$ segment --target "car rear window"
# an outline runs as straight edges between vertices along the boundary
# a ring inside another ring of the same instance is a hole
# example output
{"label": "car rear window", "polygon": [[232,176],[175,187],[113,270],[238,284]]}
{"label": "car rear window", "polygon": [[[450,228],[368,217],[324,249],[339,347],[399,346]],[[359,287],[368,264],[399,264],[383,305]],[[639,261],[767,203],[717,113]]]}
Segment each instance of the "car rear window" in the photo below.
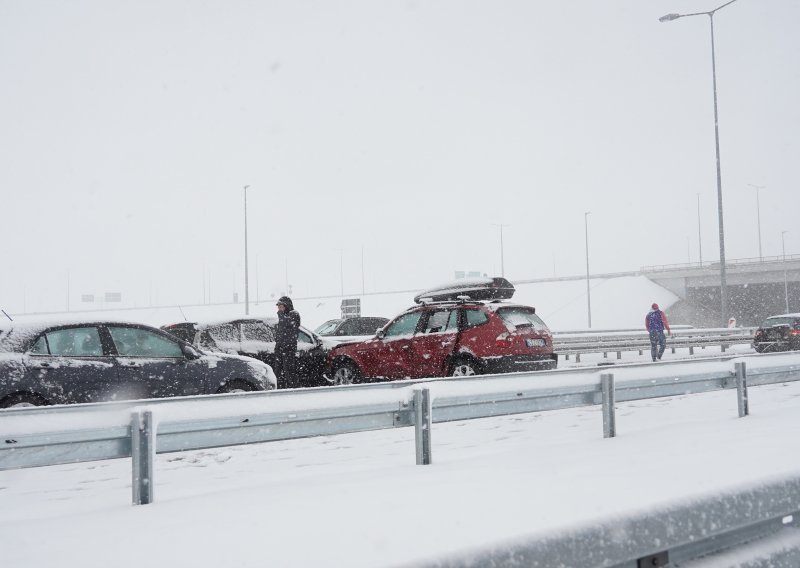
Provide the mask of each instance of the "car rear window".
{"label": "car rear window", "polygon": [[761,327],[763,328],[767,328],[786,325],[793,326],[797,327],[800,322],[799,318],[793,317],[772,317],[765,320]]}
{"label": "car rear window", "polygon": [[515,328],[524,327],[531,327],[535,330],[540,331],[545,331],[548,329],[545,323],[535,313],[533,309],[521,307],[498,308],[497,313],[506,324]]}

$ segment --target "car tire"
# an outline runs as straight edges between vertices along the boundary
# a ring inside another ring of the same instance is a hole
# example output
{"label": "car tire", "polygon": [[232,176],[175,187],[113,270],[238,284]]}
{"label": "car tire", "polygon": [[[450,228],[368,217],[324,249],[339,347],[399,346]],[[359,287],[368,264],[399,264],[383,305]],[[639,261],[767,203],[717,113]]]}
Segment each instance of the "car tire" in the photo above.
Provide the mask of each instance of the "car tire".
{"label": "car tire", "polygon": [[251,384],[247,382],[242,380],[235,379],[230,381],[229,381],[223,385],[217,390],[217,394],[229,393],[250,392],[256,390]]}
{"label": "car tire", "polygon": [[473,357],[463,357],[463,356],[455,359],[451,364],[449,369],[448,376],[472,376],[481,374],[481,369]]}
{"label": "car tire", "polygon": [[38,395],[30,393],[15,393],[17,394],[10,395],[1,400],[0,401],[0,408],[18,408],[40,406],[45,406],[49,404],[47,400]]}
{"label": "car tire", "polygon": [[351,361],[341,361],[334,365],[332,373],[332,381],[335,386],[343,385],[356,384],[360,382],[362,378],[362,373],[356,364]]}

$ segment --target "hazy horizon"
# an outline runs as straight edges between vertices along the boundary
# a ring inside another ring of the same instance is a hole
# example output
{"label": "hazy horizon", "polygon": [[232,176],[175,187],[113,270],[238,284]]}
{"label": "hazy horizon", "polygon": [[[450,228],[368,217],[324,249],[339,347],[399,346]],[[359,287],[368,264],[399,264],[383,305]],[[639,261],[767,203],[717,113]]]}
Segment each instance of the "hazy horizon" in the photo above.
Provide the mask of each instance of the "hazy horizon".
{"label": "hazy horizon", "polygon": [[[62,310],[81,306],[81,295],[119,292],[130,305],[231,302],[234,291],[244,301],[244,189],[247,184],[250,302],[287,291],[305,297],[421,288],[451,279],[456,270],[501,274],[499,223],[503,225],[503,271],[510,280],[582,274],[586,269],[584,212],[588,212],[590,270],[593,274],[636,270],[642,266],[691,262],[708,261],[719,260],[716,175],[709,25],[705,15],[660,23],[662,14],[710,10],[725,2],[677,0],[555,3],[455,1],[228,2],[80,0],[73,2],[0,0],[0,122],[0,201],[2,208],[0,307],[9,312]],[[797,253],[800,235],[792,229],[798,204],[796,132],[800,131],[800,40],[795,31],[800,4],[786,0],[738,0],[714,16],[726,254],[729,259],[759,257],[757,185],[763,256]]]}

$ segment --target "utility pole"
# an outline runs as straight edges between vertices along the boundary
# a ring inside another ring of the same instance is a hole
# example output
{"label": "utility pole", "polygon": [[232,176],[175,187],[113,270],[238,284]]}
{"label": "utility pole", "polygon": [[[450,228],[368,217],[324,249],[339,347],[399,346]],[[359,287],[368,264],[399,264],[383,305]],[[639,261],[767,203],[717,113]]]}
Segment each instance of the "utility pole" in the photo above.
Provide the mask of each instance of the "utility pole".
{"label": "utility pole", "polygon": [[589,251],[588,230],[588,216],[592,212],[584,212],[585,220],[585,233],[586,255],[586,275],[587,297],[587,310],[588,328],[591,329],[591,310],[590,287]]}
{"label": "utility pole", "polygon": [[752,184],[747,184],[756,190],[757,217],[758,241],[759,257],[759,261],[763,263],[762,244],[761,233],[760,214],[759,191],[761,189],[763,189],[767,186],[760,186]]}
{"label": "utility pole", "polygon": [[501,276],[503,277],[505,276],[504,269],[504,247],[503,232],[503,228],[509,226],[508,224],[495,224],[493,225],[499,227],[500,231],[500,250],[501,272]]}
{"label": "utility pole", "polygon": [[698,239],[699,259],[699,263],[701,267],[703,262],[702,257],[702,235],[701,228],[700,205],[700,193],[697,193],[697,210],[698,232]]}
{"label": "utility pole", "polygon": [[249,316],[249,280],[248,257],[248,241],[247,218],[247,189],[251,186],[247,185],[244,185],[244,231],[245,237],[244,241],[245,281],[245,314]]}
{"label": "utility pole", "polygon": [[782,251],[783,257],[782,262],[784,270],[784,280],[785,300],[785,304],[786,314],[790,313],[789,309],[788,288],[788,282],[786,265],[785,260],[785,241],[784,236],[789,231],[782,231],[781,235],[782,241]]}

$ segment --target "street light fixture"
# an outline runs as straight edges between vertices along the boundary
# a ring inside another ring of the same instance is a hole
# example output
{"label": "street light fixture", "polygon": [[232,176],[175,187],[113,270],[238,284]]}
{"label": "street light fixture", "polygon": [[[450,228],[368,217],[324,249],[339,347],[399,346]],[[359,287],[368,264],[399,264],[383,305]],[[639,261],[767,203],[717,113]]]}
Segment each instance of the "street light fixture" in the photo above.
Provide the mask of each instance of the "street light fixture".
{"label": "street light fixture", "polygon": [[782,231],[781,235],[782,241],[782,253],[783,255],[782,262],[784,270],[784,280],[785,302],[785,307],[786,311],[785,313],[789,314],[788,285],[787,272],[785,260],[785,241],[784,236],[789,231]]}
{"label": "street light fixture", "polygon": [[758,242],[759,246],[759,261],[763,262],[762,246],[761,233],[760,214],[759,191],[761,189],[763,189],[767,186],[760,186],[752,184],[748,184],[748,186],[754,188],[756,191],[757,213]]}
{"label": "street light fixture", "polygon": [[587,310],[588,328],[591,329],[591,310],[590,287],[589,254],[588,229],[588,217],[592,212],[584,212],[585,222],[585,234],[586,256],[586,275],[587,297]]}
{"label": "street light fixture", "polygon": [[244,241],[245,247],[245,287],[244,285],[245,293],[245,314],[249,316],[249,279],[248,256],[248,241],[247,218],[247,190],[251,185],[244,185],[244,231],[245,237]]}
{"label": "street light fixture", "polygon": [[659,18],[662,23],[685,17],[704,15],[709,15],[711,38],[712,74],[715,135],[716,163],[718,208],[719,241],[720,249],[721,308],[721,317],[722,325],[727,325],[728,301],[727,294],[726,271],[724,239],[723,210],[719,136],[718,119],[717,89],[714,36],[714,24],[713,17],[716,12],[736,1],[731,0],[710,11],[685,14],[670,13]]}

